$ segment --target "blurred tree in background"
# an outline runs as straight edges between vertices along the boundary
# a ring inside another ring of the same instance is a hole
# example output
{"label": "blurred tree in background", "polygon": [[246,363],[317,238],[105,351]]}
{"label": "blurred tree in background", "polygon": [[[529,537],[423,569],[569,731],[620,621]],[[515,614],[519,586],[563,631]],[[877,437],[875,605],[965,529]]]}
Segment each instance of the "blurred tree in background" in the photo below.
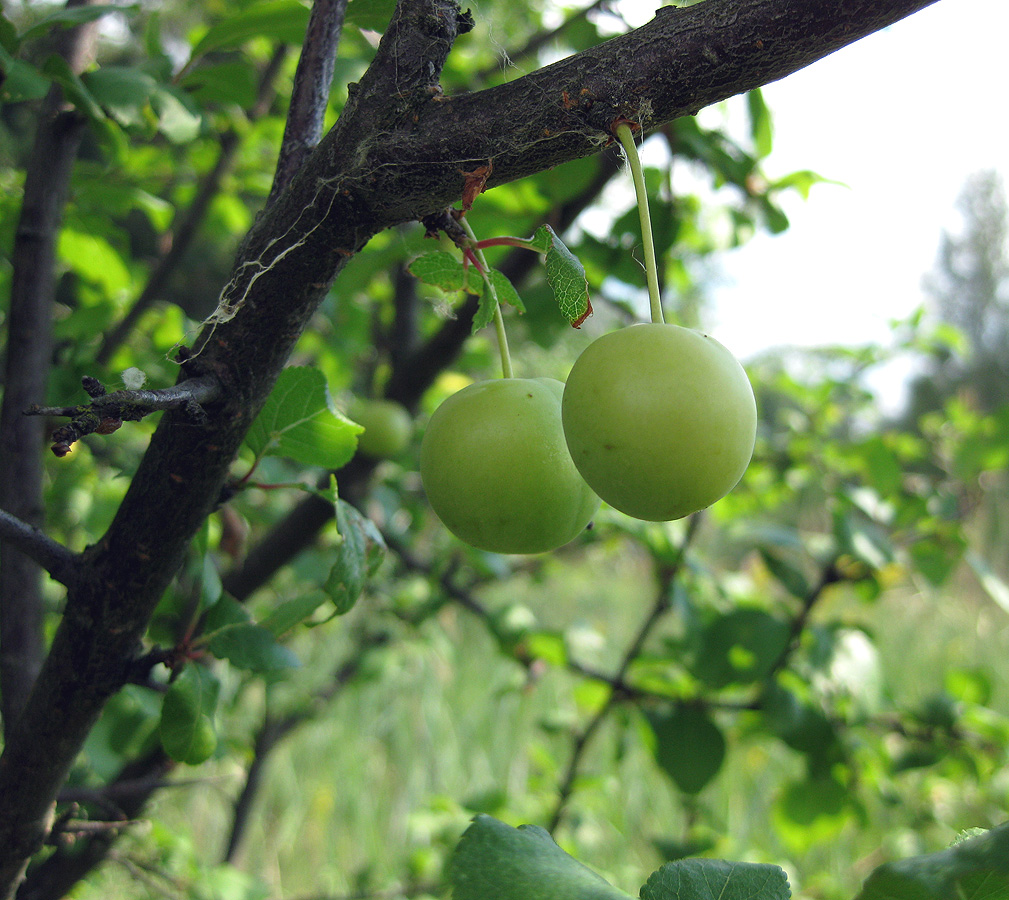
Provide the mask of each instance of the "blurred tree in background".
{"label": "blurred tree in background", "polygon": [[918,385],[919,399],[912,405],[916,409],[927,403],[938,409],[947,398],[961,390],[970,394],[972,403],[986,411],[991,411],[1009,402],[1009,263],[1006,247],[1007,227],[1006,200],[1002,180],[995,171],[978,172],[965,184],[957,204],[962,221],[957,233],[943,233],[934,270],[926,279],[925,286],[934,315],[955,328],[962,336],[965,345],[960,354],[941,356],[934,362],[931,373]]}
{"label": "blurred tree in background", "polygon": [[[499,374],[494,337],[472,324],[486,309],[461,264],[456,209],[482,240],[552,229],[583,264],[595,314],[572,331],[547,276],[558,257],[493,245],[486,256],[526,309],[505,316],[517,375],[560,377],[593,337],[646,316],[637,210],[610,129],[626,118],[647,134],[646,168],[663,299],[671,317],[703,327],[705,284],[722,250],[788,227],[781,196],[811,191],[817,174],[765,175],[774,129],[759,87],[928,4],[919,0],[758,0],[663,7],[647,27],[631,29],[618,2],[477,4],[466,14],[445,0],[245,0],[200,5],[7,4],[0,22],[0,276],[5,368],[0,440],[0,714],[0,897],[385,897],[522,898],[616,896],[536,831],[505,827],[533,822],[630,893],[660,864],[641,896],[685,900],[711,895],[670,886],[723,877],[715,858],[740,860],[722,896],[785,898],[784,868],[796,897],[1006,897],[1009,712],[1005,529],[1009,418],[1005,402],[1005,203],[992,176],[968,186],[963,233],[946,237],[931,288],[941,327],[922,314],[896,326],[898,345],[775,351],[747,363],[761,413],[755,458],[739,487],[709,510],[675,523],[642,523],[603,507],[588,530],[555,554],[506,557],[464,547],[430,513],[417,474],[418,438],[436,405],[463,385]],[[882,417],[868,379],[896,353],[936,361],[935,394],[897,424]],[[414,437],[375,446],[345,414],[371,399],[392,400],[411,416]],[[944,851],[968,827],[992,830]],[[416,265],[440,250],[437,273]]]}

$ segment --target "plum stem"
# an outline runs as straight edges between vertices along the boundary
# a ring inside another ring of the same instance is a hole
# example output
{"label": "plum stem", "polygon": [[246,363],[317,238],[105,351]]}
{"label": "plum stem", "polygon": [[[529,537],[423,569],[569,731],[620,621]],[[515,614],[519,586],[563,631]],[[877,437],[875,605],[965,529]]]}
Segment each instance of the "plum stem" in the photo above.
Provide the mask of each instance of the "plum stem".
{"label": "plum stem", "polygon": [[654,244],[647,194],[642,167],[631,129],[628,124],[622,122],[616,128],[616,134],[624,149],[631,172],[637,201],[643,241],[646,277],[649,296],[651,318],[653,323],[664,323],[659,287]]}
{"label": "plum stem", "polygon": [[485,282],[486,287],[494,302],[494,324],[501,358],[503,378],[513,378],[513,372],[504,320],[497,294],[486,260],[481,247],[472,228],[464,216],[459,218],[460,222],[472,243],[469,249],[478,262],[478,269]]}

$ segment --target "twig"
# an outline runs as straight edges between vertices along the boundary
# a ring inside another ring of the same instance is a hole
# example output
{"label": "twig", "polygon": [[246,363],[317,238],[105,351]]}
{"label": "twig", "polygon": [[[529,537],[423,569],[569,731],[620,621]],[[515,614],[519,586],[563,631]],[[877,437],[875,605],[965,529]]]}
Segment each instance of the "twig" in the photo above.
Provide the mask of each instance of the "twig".
{"label": "twig", "polygon": [[[652,608],[625,652],[612,680],[614,684],[623,684],[630,667],[640,654],[647,640],[658,623],[670,609],[669,592],[680,571],[687,551],[695,536],[702,518],[699,513],[690,518],[686,533],[675,560],[659,568],[656,596]],[[553,833],[562,822],[587,747],[598,730],[618,703],[626,698],[615,690],[610,693],[605,702],[574,739],[571,756],[564,776],[558,789],[558,798],[547,829]]]}
{"label": "twig", "polygon": [[302,165],[306,156],[315,148],[323,134],[324,121],[347,4],[347,0],[315,0],[313,5],[294,80],[294,85],[274,179],[267,204],[289,184],[294,174]]}
{"label": "twig", "polygon": [[222,392],[219,382],[211,376],[198,376],[164,389],[126,389],[110,393],[95,379],[87,376],[83,380],[84,389],[92,398],[91,403],[70,407],[44,407],[34,404],[24,411],[25,415],[36,416],[70,417],[73,421],[53,431],[52,452],[60,458],[70,452],[73,443],[91,433],[108,434],[120,428],[124,421],[138,421],[155,412],[173,409],[183,409],[195,425],[206,424],[207,416],[201,405],[217,400]]}
{"label": "twig", "polygon": [[799,646],[800,640],[813,609],[827,587],[842,581],[844,577],[837,567],[836,560],[832,560],[824,566],[820,574],[820,578],[809,590],[803,600],[801,608],[791,622],[789,637],[785,646],[770,668],[765,683],[770,683],[776,673],[780,672],[786,665]]}
{"label": "twig", "polygon": [[0,541],[15,548],[38,564],[56,581],[66,586],[72,585],[78,576],[80,563],[79,557],[63,545],[49,537],[39,529],[23,521],[4,510],[0,510]]}
{"label": "twig", "polygon": [[252,758],[241,790],[234,803],[231,828],[223,858],[223,862],[233,862],[245,834],[254,801],[258,793],[266,763],[274,748],[286,737],[301,725],[310,720],[323,705],[330,702],[342,691],[358,672],[367,654],[388,642],[390,636],[385,632],[372,632],[362,636],[353,654],[338,667],[326,685],[315,692],[308,702],[297,710],[284,716],[275,718],[268,711],[264,716],[262,725],[255,737]]}
{"label": "twig", "polygon": [[[25,174],[24,187],[11,256],[12,272],[6,331],[2,403],[0,413],[0,507],[33,525],[42,525],[44,507],[42,458],[37,451],[43,440],[43,424],[23,419],[21,409],[45,397],[52,357],[51,353],[56,245],[77,152],[87,126],[86,118],[67,106],[61,88],[54,83],[41,108]],[[43,633],[44,603],[41,574],[35,564],[10,547],[0,547],[0,706],[5,728],[9,728],[20,713],[42,664],[45,645]],[[94,22],[64,30],[54,29],[55,50],[73,72],[82,72],[92,53],[98,25]],[[69,0],[68,7],[85,5],[81,0]]]}

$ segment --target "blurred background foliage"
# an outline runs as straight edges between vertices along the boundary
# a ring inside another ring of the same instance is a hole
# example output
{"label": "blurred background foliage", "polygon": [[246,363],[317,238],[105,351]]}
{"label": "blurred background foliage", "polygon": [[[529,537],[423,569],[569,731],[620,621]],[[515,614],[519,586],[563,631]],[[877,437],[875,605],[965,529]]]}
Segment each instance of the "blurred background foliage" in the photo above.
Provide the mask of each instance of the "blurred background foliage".
{"label": "blurred background foliage", "polygon": [[[662,861],[699,854],[782,864],[799,898],[849,898],[879,862],[943,848],[961,828],[998,824],[1009,805],[1009,595],[1007,466],[1009,446],[1006,202],[998,176],[981,172],[964,187],[961,230],[941,236],[923,308],[895,326],[891,346],[777,347],[746,361],[761,415],[755,461],[734,493],[690,521],[651,525],[602,509],[591,531],[547,557],[503,558],[462,547],[427,510],[417,474],[417,444],[379,464],[357,503],[389,548],[353,609],[336,619],[324,594],[307,619],[282,634],[301,668],[265,672],[207,659],[220,682],[214,756],[198,767],[177,766],[171,780],[74,897],[440,897],[442,863],[474,812],[549,826],[560,844],[630,892]],[[268,194],[308,6],[295,0],[188,3],[134,3],[103,19],[99,57],[71,94],[92,115],[59,242],[60,281],[51,403],[77,403],[83,374],[115,387],[128,367],[139,367],[155,387],[175,381],[170,355],[214,308],[237,246]],[[629,179],[612,150],[481,195],[468,218],[479,237],[528,234],[551,223],[586,267],[596,313],[577,333],[556,312],[540,266],[499,251],[490,260],[512,275],[529,311],[507,320],[517,374],[561,377],[589,339],[646,315],[638,226]],[[804,171],[770,182],[761,165],[773,149],[772,115],[757,92],[724,104],[721,128],[682,118],[648,139],[644,149],[666,308],[671,318],[702,329],[710,314],[705,287],[718,277],[718,256],[761,230],[786,230],[782,192],[808,193],[820,176]],[[386,393],[397,342],[422,343],[466,311],[466,298],[442,295],[408,277],[404,265],[434,244],[419,223],[381,234],[342,273],[292,360],[321,370],[337,403]],[[621,3],[522,2],[472,4],[477,29],[459,40],[443,76],[445,92],[471,91],[515,77],[622,31]],[[0,296],[9,295],[13,227],[39,99],[60,72],[49,61],[47,3],[5,3],[2,36],[7,77],[0,89]],[[47,518],[52,536],[80,550],[105,530],[152,429],[141,423],[80,442],[68,459],[47,461]],[[180,640],[215,572],[228,573],[305,495],[295,488],[248,487],[214,517],[151,629],[152,647]],[[71,781],[83,801],[125,765],[157,746],[161,698],[157,685],[128,687],[108,707]],[[244,603],[258,622],[288,602],[319,594],[330,577],[338,539],[332,526]],[[328,114],[331,122],[369,60],[392,3],[350,0]],[[491,335],[480,333],[440,360],[434,385],[411,409],[418,437],[439,400],[469,381],[498,374]],[[869,384],[898,357],[918,372],[898,413],[884,412]],[[316,484],[323,470],[271,457],[256,470],[258,484]]]}

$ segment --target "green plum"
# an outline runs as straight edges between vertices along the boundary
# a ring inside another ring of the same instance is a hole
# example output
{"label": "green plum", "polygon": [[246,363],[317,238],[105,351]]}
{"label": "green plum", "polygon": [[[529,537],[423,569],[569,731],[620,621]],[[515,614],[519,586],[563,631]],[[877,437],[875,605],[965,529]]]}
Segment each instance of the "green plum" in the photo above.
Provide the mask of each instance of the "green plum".
{"label": "green plum", "polygon": [[747,468],[754,446],[757,417],[752,387],[741,365],[723,345],[703,333],[671,324],[637,324],[602,336],[587,347],[573,366],[564,391],[562,407],[563,428],[574,463],[592,489],[611,506],[637,519],[663,521],[680,518],[711,505],[732,489]]}
{"label": "green plum", "polygon": [[365,429],[358,437],[358,449],[362,454],[378,459],[388,459],[402,454],[409,445],[413,432],[413,423],[409,413],[400,403],[388,400],[370,400],[355,398],[351,403],[348,410],[348,416]]}
{"label": "green plum", "polygon": [[445,400],[432,415],[420,448],[420,474],[430,504],[447,528],[460,539],[474,547],[495,552],[529,554],[549,551],[570,542],[589,522],[600,502],[578,473],[568,452],[561,424],[562,382],[547,378],[505,378],[473,383]]}

